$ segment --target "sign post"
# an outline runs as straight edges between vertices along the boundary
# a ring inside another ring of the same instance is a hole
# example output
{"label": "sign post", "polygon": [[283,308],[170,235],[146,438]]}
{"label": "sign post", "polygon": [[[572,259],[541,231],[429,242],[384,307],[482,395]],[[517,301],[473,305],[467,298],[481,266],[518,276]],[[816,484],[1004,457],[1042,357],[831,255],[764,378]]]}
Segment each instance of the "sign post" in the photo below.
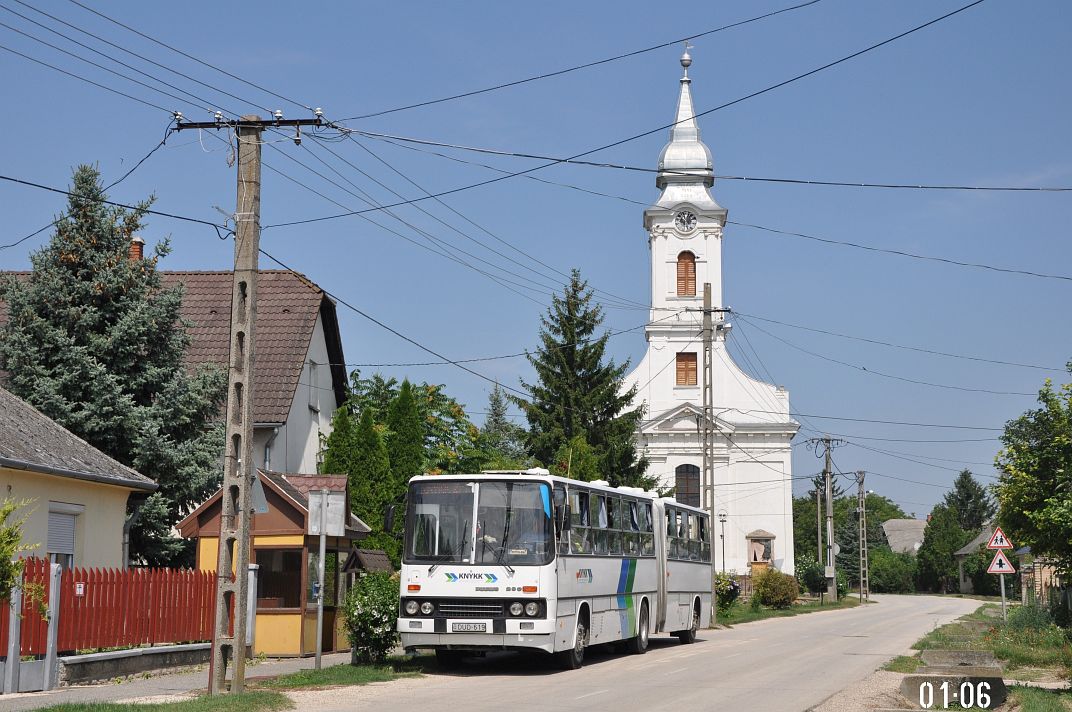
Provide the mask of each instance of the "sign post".
{"label": "sign post", "polygon": [[1013,544],[998,526],[987,544],[987,549],[996,551],[994,558],[987,569],[988,573],[999,575],[1002,606],[1002,614],[1003,620],[1007,620],[1006,596],[1004,578],[1005,573],[1014,574],[1015,569],[1006,556],[1003,550],[1012,549]]}

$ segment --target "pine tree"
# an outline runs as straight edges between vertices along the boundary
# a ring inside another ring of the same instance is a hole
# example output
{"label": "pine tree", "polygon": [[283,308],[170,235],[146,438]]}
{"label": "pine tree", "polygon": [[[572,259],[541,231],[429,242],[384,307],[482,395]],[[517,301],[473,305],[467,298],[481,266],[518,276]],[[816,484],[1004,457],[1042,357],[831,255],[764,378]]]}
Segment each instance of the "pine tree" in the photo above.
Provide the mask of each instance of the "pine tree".
{"label": "pine tree", "polygon": [[[340,442],[340,449],[346,447],[336,461],[333,456],[332,462],[346,462],[350,494],[351,508],[372,530],[370,534],[362,543],[363,547],[384,550],[391,558],[395,565],[399,565],[401,548],[396,531],[389,532],[384,530],[384,514],[387,506],[396,503],[398,492],[392,475],[389,454],[383,438],[374,422],[372,411],[366,408],[345,447]],[[402,517],[395,517],[400,526]]]}
{"label": "pine tree", "polygon": [[324,457],[319,469],[323,474],[350,474],[353,470],[352,460],[355,447],[356,432],[353,418],[348,407],[344,405],[337,409],[332,418],[332,431],[324,441]]}
{"label": "pine tree", "polygon": [[59,220],[49,244],[31,256],[33,271],[27,283],[9,279],[0,292],[8,307],[9,321],[0,333],[0,368],[8,372],[7,387],[57,422],[112,457],[155,480],[160,488],[143,502],[130,536],[133,559],[152,565],[191,563],[191,543],[172,537],[173,525],[219,485],[223,429],[217,418],[226,392],[226,375],[213,367],[190,374],[182,364],[190,339],[180,316],[183,287],[164,289],[156,265],[169,251],[167,240],[157,246],[152,256],[141,261],[128,258],[131,239],[140,228],[151,199],[130,210],[106,205],[97,170],[87,165],[76,168],[66,215]]}
{"label": "pine tree", "polygon": [[508,404],[503,389],[496,383],[489,395],[488,409],[484,425],[476,438],[476,442],[482,469],[524,469],[528,464],[529,459],[524,444],[525,432],[523,428],[510,420],[508,414]]}
{"label": "pine tree", "polygon": [[540,347],[527,358],[536,371],[536,383],[521,383],[531,398],[509,397],[524,411],[529,424],[527,443],[530,453],[541,462],[552,463],[560,449],[577,436],[582,436],[598,455],[601,477],[616,485],[652,487],[655,479],[645,476],[647,461],[638,457],[633,440],[643,414],[642,408],[629,409],[637,388],[623,390],[623,380],[629,363],[618,364],[604,357],[609,334],[594,336],[603,320],[602,309],[592,304],[593,292],[575,269],[562,295],[555,295],[546,315],[541,318]]}
{"label": "pine tree", "polygon": [[986,490],[973,476],[970,470],[964,469],[958,475],[954,482],[952,490],[946,493],[943,501],[946,506],[956,510],[960,527],[965,530],[972,533],[978,532],[994,515],[996,508],[995,504]]}
{"label": "pine tree", "polygon": [[391,401],[388,411],[387,425],[389,432],[387,439],[387,447],[394,481],[393,486],[396,496],[402,495],[409,479],[424,472],[425,460],[425,429],[414,396],[414,390],[408,380],[404,380],[396,397]]}

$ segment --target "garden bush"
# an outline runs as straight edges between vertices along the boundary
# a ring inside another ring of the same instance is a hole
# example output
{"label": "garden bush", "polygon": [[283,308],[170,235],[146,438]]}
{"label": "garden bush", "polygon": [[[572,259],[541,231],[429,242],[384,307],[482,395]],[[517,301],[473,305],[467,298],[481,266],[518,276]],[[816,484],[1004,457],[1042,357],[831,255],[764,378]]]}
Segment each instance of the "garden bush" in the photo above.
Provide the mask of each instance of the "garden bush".
{"label": "garden bush", "polygon": [[916,574],[916,563],[915,556],[909,553],[898,553],[886,548],[877,548],[870,554],[869,571],[869,582],[871,591],[881,593],[913,593]]}
{"label": "garden bush", "polygon": [[741,589],[740,585],[732,575],[720,572],[714,574],[714,588],[717,598],[716,602],[718,615],[723,616],[727,613],[732,605],[739,597]]}
{"label": "garden bush", "polygon": [[1047,609],[1030,605],[1024,605],[1010,609],[1008,613],[1006,625],[1010,630],[1036,630],[1040,631],[1048,628],[1053,625],[1052,617]]}
{"label": "garden bush", "polygon": [[374,572],[359,578],[347,596],[344,605],[346,633],[352,649],[352,659],[355,664],[377,663],[385,660],[398,642],[397,623],[399,608],[399,579],[397,575],[385,572]]}
{"label": "garden bush", "polygon": [[799,589],[795,578],[772,568],[765,571],[753,578],[753,596],[759,600],[762,605],[780,609],[789,608],[796,600]]}
{"label": "garden bush", "polygon": [[796,558],[796,577],[801,586],[801,590],[816,594],[824,590],[826,585],[823,566],[814,557],[809,554],[802,554]]}

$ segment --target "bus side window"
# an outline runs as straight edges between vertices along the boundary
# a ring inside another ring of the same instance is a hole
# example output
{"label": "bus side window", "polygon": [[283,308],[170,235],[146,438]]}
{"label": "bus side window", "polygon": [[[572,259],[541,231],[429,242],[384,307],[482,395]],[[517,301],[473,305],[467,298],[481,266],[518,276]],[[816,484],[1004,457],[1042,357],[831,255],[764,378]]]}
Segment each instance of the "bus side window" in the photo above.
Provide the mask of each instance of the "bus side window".
{"label": "bus side window", "polygon": [[640,553],[640,540],[638,514],[638,502],[630,500],[623,500],[623,522],[622,527],[624,531],[622,535],[623,539],[623,552],[629,556],[638,556]]}
{"label": "bus side window", "polygon": [[640,537],[641,543],[641,552],[643,556],[654,556],[653,511],[652,504],[649,502],[640,504],[639,511],[640,516],[639,521],[641,533]]}
{"label": "bus side window", "polygon": [[709,534],[709,519],[706,517],[701,517],[699,521],[700,529],[700,533],[701,551],[700,560],[707,563],[711,562],[711,544]]}
{"label": "bus side window", "polygon": [[596,521],[593,530],[594,537],[593,541],[594,545],[594,553],[599,554],[606,554],[608,550],[608,537],[607,526],[608,522],[607,499],[605,495],[593,495],[593,508],[596,513]]}
{"label": "bus side window", "polygon": [[592,553],[589,525],[590,521],[589,496],[588,492],[571,491],[571,528],[569,534],[572,553],[585,554]]}
{"label": "bus side window", "polygon": [[612,555],[620,555],[622,552],[622,535],[620,530],[623,528],[623,524],[621,514],[621,500],[616,497],[607,497],[608,509],[608,553]]}
{"label": "bus side window", "polygon": [[700,561],[700,531],[699,526],[700,516],[694,513],[689,513],[689,559],[695,561]]}
{"label": "bus side window", "polygon": [[677,536],[678,530],[676,510],[669,508],[666,509],[666,530],[667,552],[668,558],[677,558],[678,554],[678,543]]}
{"label": "bus side window", "polygon": [[[559,554],[569,554],[569,536],[564,526],[563,528],[557,530],[558,538],[557,548]],[[566,502],[565,489],[561,484],[556,484],[554,488],[555,496],[551,498],[553,502],[558,501]],[[559,528],[559,508],[554,508],[553,526]],[[566,505],[562,505],[563,510]]]}

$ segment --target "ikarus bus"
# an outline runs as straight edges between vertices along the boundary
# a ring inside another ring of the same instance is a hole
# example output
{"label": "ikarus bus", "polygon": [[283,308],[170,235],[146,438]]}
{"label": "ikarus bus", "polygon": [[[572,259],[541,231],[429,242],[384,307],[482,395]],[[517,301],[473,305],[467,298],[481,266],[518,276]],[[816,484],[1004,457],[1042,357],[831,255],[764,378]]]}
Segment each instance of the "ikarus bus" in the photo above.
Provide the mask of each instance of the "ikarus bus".
{"label": "ikarus bus", "polygon": [[623,641],[632,653],[645,653],[652,633],[671,632],[686,644],[694,641],[699,628],[710,625],[712,572],[709,516],[702,510],[634,488],[612,487],[604,482],[583,482],[549,475],[546,470],[413,477],[407,494],[399,627],[405,649],[431,649],[447,664],[468,653],[496,650],[537,650],[556,655],[567,669],[581,667],[587,646]]}

